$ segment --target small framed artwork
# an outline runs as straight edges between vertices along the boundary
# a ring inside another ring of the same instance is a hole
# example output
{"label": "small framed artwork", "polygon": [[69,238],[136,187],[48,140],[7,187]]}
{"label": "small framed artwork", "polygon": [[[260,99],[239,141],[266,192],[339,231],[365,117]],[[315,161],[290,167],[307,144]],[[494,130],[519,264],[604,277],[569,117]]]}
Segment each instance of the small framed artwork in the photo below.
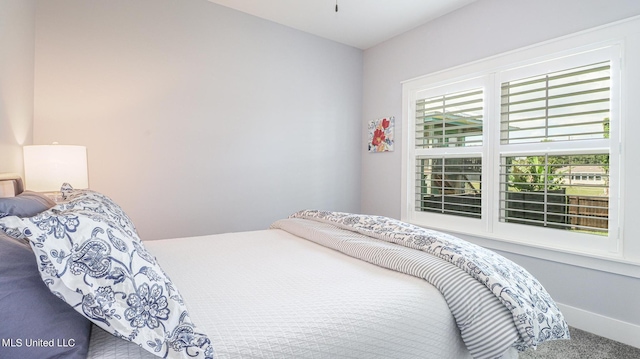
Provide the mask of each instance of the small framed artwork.
{"label": "small framed artwork", "polygon": [[386,152],[394,150],[394,123],[395,119],[393,116],[384,118],[369,121],[368,126],[368,152]]}

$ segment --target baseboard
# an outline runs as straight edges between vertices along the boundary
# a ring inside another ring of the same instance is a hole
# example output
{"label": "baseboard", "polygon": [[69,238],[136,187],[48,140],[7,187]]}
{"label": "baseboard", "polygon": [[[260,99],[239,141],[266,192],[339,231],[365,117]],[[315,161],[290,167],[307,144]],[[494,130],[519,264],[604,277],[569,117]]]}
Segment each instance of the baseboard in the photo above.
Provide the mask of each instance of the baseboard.
{"label": "baseboard", "polygon": [[559,303],[557,303],[567,322],[570,326],[619,342],[638,348],[640,348],[640,325],[630,323],[591,312]]}

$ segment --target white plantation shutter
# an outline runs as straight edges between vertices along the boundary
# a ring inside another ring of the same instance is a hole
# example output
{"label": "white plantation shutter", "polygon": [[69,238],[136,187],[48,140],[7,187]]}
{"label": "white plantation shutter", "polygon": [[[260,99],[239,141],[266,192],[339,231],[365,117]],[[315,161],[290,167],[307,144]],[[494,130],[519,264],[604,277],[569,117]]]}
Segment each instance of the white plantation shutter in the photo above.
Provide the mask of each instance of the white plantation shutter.
{"label": "white plantation shutter", "polygon": [[608,235],[609,221],[609,178],[611,98],[612,93],[611,84],[612,65],[610,60],[590,62],[593,58],[586,58],[581,64],[579,55],[567,63],[562,58],[539,67],[540,71],[547,68],[556,69],[532,75],[526,68],[522,77],[518,77],[519,69],[512,70],[507,81],[500,83],[500,188],[499,221],[573,231],[587,234]]}
{"label": "white plantation shutter", "polygon": [[420,157],[416,161],[416,210],[420,211],[446,214],[476,218],[481,218],[481,179],[482,165],[480,157],[457,158],[457,157],[425,158]]}
{"label": "white plantation shutter", "polygon": [[416,100],[415,105],[415,149],[419,154],[415,163],[415,211],[426,212],[475,218],[481,218],[482,210],[482,165],[481,154],[483,142],[484,92],[483,88],[473,88],[460,91],[447,92],[448,88],[443,88],[441,93]]}
{"label": "white plantation shutter", "polygon": [[565,156],[544,154],[539,156],[503,156],[500,168],[501,180],[500,221],[559,229],[577,231],[584,233],[604,235],[608,234],[609,218],[609,155],[596,154]]}
{"label": "white plantation shutter", "polygon": [[501,143],[533,143],[543,141],[556,141],[603,138],[607,131],[603,127],[603,119],[610,117],[610,74],[611,66],[608,61],[565,70],[507,82],[501,84]]}
{"label": "white plantation shutter", "polygon": [[618,43],[601,43],[526,59],[521,53],[507,54],[408,81],[403,84],[404,126],[402,218],[415,224],[509,242],[570,251],[581,251],[606,256],[620,251],[621,159],[622,92],[621,67],[622,48]]}
{"label": "white plantation shutter", "polygon": [[482,145],[483,123],[483,92],[481,88],[467,91],[433,97],[416,101],[415,142],[417,147],[422,148],[478,146]]}
{"label": "white plantation shutter", "polygon": [[[640,243],[635,237],[639,225],[634,220],[634,207],[639,197],[632,189],[638,170],[634,162],[639,151],[640,103],[636,98],[640,85],[636,79],[640,71],[640,18],[631,18],[444,69],[402,81],[402,126],[401,219],[414,224],[457,235],[481,245],[525,256],[530,256],[633,277],[638,275],[637,266],[640,262]],[[452,97],[482,89],[482,135],[473,139],[476,124],[467,107],[459,117],[449,116]],[[481,218],[467,217],[472,211],[470,205],[461,210],[451,198],[476,196],[475,189],[480,189]]]}

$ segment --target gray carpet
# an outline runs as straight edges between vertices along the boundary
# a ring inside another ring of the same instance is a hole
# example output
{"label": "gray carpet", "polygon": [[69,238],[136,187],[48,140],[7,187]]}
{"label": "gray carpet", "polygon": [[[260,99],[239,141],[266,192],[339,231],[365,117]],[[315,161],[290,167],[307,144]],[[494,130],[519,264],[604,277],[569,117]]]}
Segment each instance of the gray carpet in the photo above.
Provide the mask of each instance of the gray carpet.
{"label": "gray carpet", "polygon": [[580,330],[574,328],[570,328],[571,340],[551,341],[538,346],[537,350],[529,350],[519,355],[519,359],[640,359],[640,349],[636,348],[614,341]]}

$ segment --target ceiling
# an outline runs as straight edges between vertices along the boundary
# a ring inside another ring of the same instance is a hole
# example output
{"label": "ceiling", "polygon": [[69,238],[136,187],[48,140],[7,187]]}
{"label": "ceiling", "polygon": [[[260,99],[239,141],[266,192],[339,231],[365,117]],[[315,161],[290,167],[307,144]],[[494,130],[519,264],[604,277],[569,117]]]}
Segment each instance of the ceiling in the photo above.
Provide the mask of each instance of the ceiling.
{"label": "ceiling", "polygon": [[335,11],[336,0],[208,0],[214,3],[227,7],[325,38],[362,49],[366,49],[454,10],[469,4],[477,0],[337,0],[338,12]]}

